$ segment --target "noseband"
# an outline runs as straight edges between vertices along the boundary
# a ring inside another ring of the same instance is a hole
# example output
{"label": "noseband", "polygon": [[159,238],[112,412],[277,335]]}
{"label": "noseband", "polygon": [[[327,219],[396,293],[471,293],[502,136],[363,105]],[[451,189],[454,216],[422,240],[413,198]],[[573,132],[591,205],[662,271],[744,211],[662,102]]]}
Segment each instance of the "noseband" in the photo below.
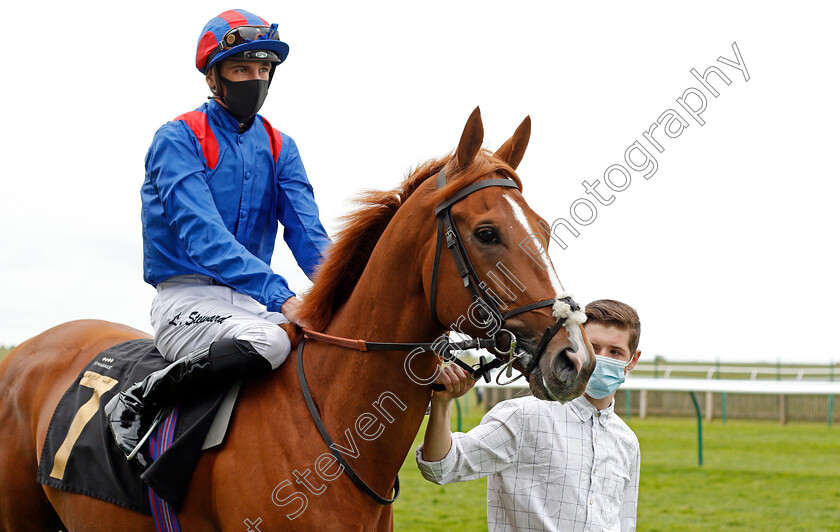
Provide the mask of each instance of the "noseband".
{"label": "noseband", "polygon": [[[457,343],[444,334],[434,343],[400,343],[372,342],[342,338],[304,329],[304,337],[300,340],[297,355],[297,374],[306,403],[320,433],[332,454],[357,487],[379,504],[388,505],[395,501],[399,494],[399,476],[394,480],[394,498],[386,498],[377,494],[356,474],[340,452],[335,449],[334,443],[322,421],[308,386],[304,372],[303,359],[304,346],[307,339],[319,341],[359,351],[413,351],[417,349],[435,352],[445,360],[458,364],[475,379],[484,378],[486,382],[490,381],[489,370],[505,365],[510,366],[520,355],[516,355],[517,341],[512,332],[500,328],[489,338],[471,338]],[[474,192],[493,186],[519,188],[513,180],[506,178],[479,181],[464,188],[450,198],[439,203],[434,210],[438,223],[435,256],[431,282],[430,309],[433,322],[443,329],[448,329],[439,322],[436,311],[437,280],[441,251],[444,240],[454,259],[464,286],[468,289],[482,319],[488,322],[493,317],[500,326],[509,318],[533,310],[555,305],[559,302],[565,303],[563,312],[554,311],[557,322],[545,331],[535,354],[536,363],[551,340],[574,312],[579,311],[579,307],[570,296],[531,303],[503,313],[498,307],[496,300],[488,296],[485,282],[481,281],[470,259],[451,213],[451,207]],[[508,363],[498,357],[489,362],[481,355],[475,368],[460,359],[453,352],[481,348],[491,349],[500,356],[509,356]],[[498,351],[499,336],[503,334],[509,335],[509,347],[507,351]],[[437,177],[437,189],[442,188],[446,184],[445,173],[442,168]],[[432,384],[432,389],[438,391],[445,389],[442,385]]]}

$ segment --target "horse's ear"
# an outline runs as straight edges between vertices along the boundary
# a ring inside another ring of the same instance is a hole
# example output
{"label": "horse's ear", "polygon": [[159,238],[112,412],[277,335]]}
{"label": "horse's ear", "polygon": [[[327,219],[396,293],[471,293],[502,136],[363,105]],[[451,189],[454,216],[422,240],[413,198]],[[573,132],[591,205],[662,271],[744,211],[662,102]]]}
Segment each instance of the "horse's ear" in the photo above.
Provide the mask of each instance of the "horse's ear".
{"label": "horse's ear", "polygon": [[530,115],[526,117],[516,130],[513,136],[509,139],[496,151],[495,156],[505,161],[514,169],[516,169],[523,157],[529,141],[531,129],[531,124]]}
{"label": "horse's ear", "polygon": [[467,167],[479,150],[483,141],[484,132],[479,107],[476,107],[468,119],[461,137],[456,153],[456,165],[457,169],[463,169]]}

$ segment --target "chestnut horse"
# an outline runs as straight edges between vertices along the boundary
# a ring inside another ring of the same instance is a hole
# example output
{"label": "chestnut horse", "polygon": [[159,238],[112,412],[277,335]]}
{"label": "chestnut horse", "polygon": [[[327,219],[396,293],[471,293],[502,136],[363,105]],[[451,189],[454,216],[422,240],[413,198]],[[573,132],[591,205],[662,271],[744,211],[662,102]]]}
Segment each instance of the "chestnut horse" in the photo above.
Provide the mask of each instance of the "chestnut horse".
{"label": "chestnut horse", "polygon": [[[432,342],[453,325],[471,337],[486,337],[486,323],[467,315],[473,301],[444,245],[437,274],[435,311],[430,310],[437,233],[434,206],[472,184],[486,179],[512,179],[515,187],[481,187],[453,205],[450,211],[474,269],[507,308],[555,299],[563,290],[545,253],[537,260],[519,246],[537,232],[541,220],[524,201],[516,170],[530,137],[529,117],[495,154],[482,149],[483,129],[477,108],[468,120],[455,154],[423,164],[394,191],[366,193],[361,209],[348,217],[304,302],[304,315],[314,329],[334,336],[384,342]],[[308,411],[298,381],[296,356],[291,356],[278,371],[244,385],[224,444],[202,453],[178,517],[183,530],[392,530],[392,506],[379,504],[355,486],[330,454]],[[39,485],[35,475],[50,418],[64,392],[94,355],[119,342],[146,336],[130,327],[99,321],[78,321],[57,326],[21,344],[0,363],[0,531],[55,530],[62,526],[69,531],[153,531],[153,519],[104,501]],[[395,479],[419,429],[431,393],[429,385],[440,362],[432,352],[408,354],[404,351],[361,352],[315,340],[306,343],[304,361],[308,384],[328,432],[359,477],[382,497],[392,496]],[[537,351],[546,330],[558,323],[549,305],[508,317],[503,326],[519,339],[516,368],[526,373],[533,395],[568,400],[583,393],[595,359],[588,343],[576,350],[570,336],[583,328],[579,325],[560,327],[538,358]],[[444,169],[447,183],[438,190],[435,176]],[[301,331],[290,328],[296,345]]]}

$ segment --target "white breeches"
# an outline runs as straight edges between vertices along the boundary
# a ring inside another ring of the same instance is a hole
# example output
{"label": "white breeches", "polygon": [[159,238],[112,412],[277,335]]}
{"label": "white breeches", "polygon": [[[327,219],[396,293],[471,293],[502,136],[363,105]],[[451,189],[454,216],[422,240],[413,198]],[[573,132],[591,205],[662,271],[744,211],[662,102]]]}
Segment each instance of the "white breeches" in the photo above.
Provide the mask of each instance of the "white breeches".
{"label": "white breeches", "polygon": [[158,293],[151,306],[151,322],[154,330],[156,346],[166,360],[174,361],[199,348],[205,347],[220,339],[231,338],[250,342],[256,351],[270,362],[272,369],[276,369],[287,357],[291,348],[290,341],[285,331],[277,325],[289,321],[279,312],[268,312],[264,306],[249,296],[225,286],[213,285],[208,277],[197,275],[174,276],[157,286]]}

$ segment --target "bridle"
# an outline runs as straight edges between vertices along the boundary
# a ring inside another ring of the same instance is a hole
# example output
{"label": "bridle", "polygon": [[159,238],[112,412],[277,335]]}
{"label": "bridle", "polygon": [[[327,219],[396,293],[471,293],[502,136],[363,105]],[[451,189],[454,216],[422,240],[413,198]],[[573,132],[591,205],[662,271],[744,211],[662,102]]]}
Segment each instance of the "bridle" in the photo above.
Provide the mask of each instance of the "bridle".
{"label": "bridle", "polygon": [[[399,476],[394,481],[394,497],[390,499],[378,495],[355,473],[336,447],[321,419],[306,380],[303,364],[304,343],[309,339],[359,351],[413,351],[417,349],[434,352],[444,360],[456,363],[475,379],[484,378],[486,382],[490,382],[490,370],[505,365],[510,366],[520,355],[516,354],[517,343],[515,335],[510,331],[500,328],[490,337],[453,341],[445,334],[432,343],[421,342],[392,343],[343,338],[305,329],[297,351],[297,374],[306,403],[320,433],[332,454],[356,486],[377,502],[384,505],[393,503],[399,495]],[[553,312],[558,321],[551,327],[546,329],[535,353],[534,364],[539,360],[551,340],[564,325],[569,317],[580,309],[576,302],[569,296],[533,302],[502,313],[494,298],[488,296],[485,282],[481,281],[470,259],[451,213],[452,206],[478,190],[490,187],[519,188],[515,181],[508,178],[495,178],[476,182],[460,190],[451,197],[439,203],[434,210],[437,221],[436,247],[432,274],[429,305],[433,322],[444,329],[437,316],[436,306],[437,281],[441,252],[444,241],[452,255],[464,286],[468,289],[482,319],[487,323],[492,318],[501,326],[511,317],[533,310],[551,306],[557,309],[557,302],[563,303],[564,313]],[[459,359],[453,352],[469,349],[492,349],[498,356],[488,363],[483,355],[474,367]],[[436,187],[440,190],[446,183],[445,172],[442,168],[437,175]],[[500,335],[508,335],[508,351],[499,351],[498,347]],[[432,389],[438,391],[445,389],[442,385],[432,384]],[[503,361],[500,357],[509,356],[509,361]]]}
{"label": "bridle", "polygon": [[[474,303],[478,305],[478,311],[485,323],[492,318],[501,326],[511,317],[533,310],[555,305],[558,300],[554,298],[535,302],[515,308],[503,314],[499,308],[496,298],[489,296],[486,290],[487,284],[480,279],[471,261],[451,212],[452,206],[478,190],[494,186],[520,189],[512,179],[501,178],[479,181],[462,189],[436,206],[434,212],[437,219],[437,230],[436,245],[430,292],[430,311],[433,322],[442,328],[447,329],[438,319],[436,309],[437,280],[442,246],[444,242],[451,253],[465,288],[469,290]],[[482,355],[476,368],[468,365],[456,357],[446,358],[450,351],[442,353],[444,360],[454,362],[463,368],[475,379],[483,377],[487,383],[490,379],[489,370],[508,364],[509,368],[518,356],[516,352],[517,342],[513,333],[505,329],[499,329],[493,337],[489,338],[489,347],[498,355],[509,357],[507,364],[498,357],[488,363]],[[547,345],[565,323],[567,317],[559,317],[553,327],[546,329],[535,353],[534,364],[540,359]],[[499,351],[498,344],[499,332],[509,336],[509,347],[507,351]],[[581,310],[569,295],[558,299],[569,306],[570,313]],[[441,169],[437,176],[436,187],[440,190],[446,183],[445,170]],[[445,388],[440,385],[431,385],[437,392]],[[449,343],[450,347],[455,346],[461,349],[457,344]],[[487,347],[476,344],[476,348]],[[480,339],[472,339],[480,344]]]}
{"label": "bridle", "polygon": [[[509,318],[528,311],[554,305],[556,299],[543,300],[519,307],[505,313],[500,312],[495,298],[489,296],[485,289],[487,284],[480,279],[471,261],[451,212],[452,206],[478,190],[494,186],[520,189],[511,178],[485,180],[474,183],[462,189],[448,199],[443,201],[436,206],[434,212],[437,219],[437,228],[436,245],[430,292],[430,311],[433,322],[444,329],[449,329],[439,322],[436,309],[437,281],[441,251],[444,240],[453,258],[464,286],[468,289],[474,303],[478,304],[478,311],[485,323],[493,319],[501,326]],[[476,379],[482,377],[489,383],[489,370],[505,364],[499,357],[487,364],[481,356],[477,370],[463,363],[458,364]],[[493,352],[503,356],[507,355],[512,361],[516,354],[516,338],[510,331],[499,329],[509,336],[510,348],[505,352],[500,352],[497,347],[498,333],[491,338]],[[446,184],[445,169],[441,169],[437,176],[436,186],[439,190]],[[552,338],[544,336],[540,344],[545,347]],[[541,356],[541,352],[537,352],[536,359]],[[460,359],[454,358],[454,362],[459,363]]]}

